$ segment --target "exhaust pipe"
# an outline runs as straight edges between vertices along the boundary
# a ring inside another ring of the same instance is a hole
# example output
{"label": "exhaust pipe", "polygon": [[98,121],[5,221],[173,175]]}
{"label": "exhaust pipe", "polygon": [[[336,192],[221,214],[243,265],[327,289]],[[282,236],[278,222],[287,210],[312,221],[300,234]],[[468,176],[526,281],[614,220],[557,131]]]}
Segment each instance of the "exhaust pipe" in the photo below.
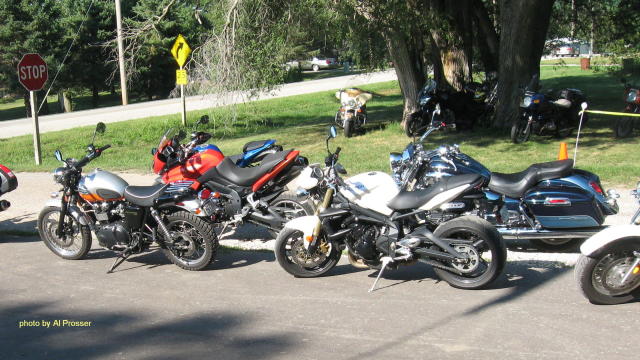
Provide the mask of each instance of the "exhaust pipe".
{"label": "exhaust pipe", "polygon": [[568,239],[566,238],[585,239],[592,236],[607,227],[605,226],[586,230],[540,230],[516,228],[517,229],[498,228],[499,232],[505,240],[518,240],[541,239],[551,238],[558,239]]}
{"label": "exhaust pipe", "polygon": [[0,203],[0,211],[4,211],[8,209],[10,206],[10,202],[9,202],[5,200],[1,200]]}

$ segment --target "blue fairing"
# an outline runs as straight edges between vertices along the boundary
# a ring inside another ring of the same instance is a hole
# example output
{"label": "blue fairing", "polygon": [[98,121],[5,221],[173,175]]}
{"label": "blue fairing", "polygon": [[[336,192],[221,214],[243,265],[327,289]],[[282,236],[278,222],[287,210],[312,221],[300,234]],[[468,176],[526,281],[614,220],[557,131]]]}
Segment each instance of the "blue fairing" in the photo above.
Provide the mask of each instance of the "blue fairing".
{"label": "blue fairing", "polygon": [[200,145],[195,147],[194,150],[198,152],[203,152],[209,150],[213,150],[222,153],[222,152],[216,145],[210,144],[203,144],[205,145]]}
{"label": "blue fairing", "polygon": [[241,167],[244,167],[250,164],[256,156],[265,150],[269,149],[275,142],[277,141],[272,139],[265,142],[266,143],[262,146],[253,150],[244,153],[242,159],[238,160],[237,165]]}

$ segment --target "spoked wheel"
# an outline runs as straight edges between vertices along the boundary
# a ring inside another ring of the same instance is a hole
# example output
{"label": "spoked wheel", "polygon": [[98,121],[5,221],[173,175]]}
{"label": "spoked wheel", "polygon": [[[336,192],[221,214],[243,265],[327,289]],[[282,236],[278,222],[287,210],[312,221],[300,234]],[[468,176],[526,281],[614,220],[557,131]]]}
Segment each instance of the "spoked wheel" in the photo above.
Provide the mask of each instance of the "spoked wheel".
{"label": "spoked wheel", "polygon": [[620,244],[616,244],[612,245],[597,256],[591,257],[581,255],[576,265],[575,272],[575,276],[579,286],[584,296],[592,303],[597,304],[608,305],[619,304],[631,301],[640,297],[640,276],[634,275],[624,281],[625,275],[631,270],[636,258],[634,251],[638,251],[640,248],[636,242],[635,246]]}
{"label": "spoked wheel", "polygon": [[92,240],[89,227],[81,225],[68,213],[64,220],[63,231],[64,236],[60,237],[56,235],[61,209],[58,207],[46,207],[40,213],[37,224],[39,234],[47,247],[55,254],[64,259],[75,260],[84,258],[90,249]]}
{"label": "spoked wheel", "polygon": [[405,121],[404,128],[406,136],[411,138],[419,135],[420,130],[424,130],[423,122],[422,119],[421,112],[413,114]]}
{"label": "spoked wheel", "polygon": [[511,139],[513,143],[517,144],[525,142],[530,138],[531,132],[531,125],[528,120],[527,116],[521,116],[516,123],[513,124],[511,131]]}
{"label": "spoked wheel", "polygon": [[313,252],[307,251],[304,246],[303,232],[294,229],[284,228],[279,234],[276,240],[275,247],[275,252],[278,262],[283,269],[289,273],[297,277],[308,278],[321,276],[337,265],[341,254],[334,244],[322,239],[321,242]]}
{"label": "spoked wheel", "polygon": [[632,117],[624,117],[626,118],[621,118],[616,121],[614,128],[614,133],[617,138],[623,138],[631,136],[633,129],[634,125],[634,121]]}
{"label": "spoked wheel", "polygon": [[174,264],[184,269],[194,271],[201,270],[210,264],[214,260],[218,246],[218,240],[213,225],[204,221],[196,216],[185,211],[179,211],[166,216],[167,228],[173,237],[173,242],[171,243],[165,239],[166,248],[163,249],[165,256]]}
{"label": "spoked wheel", "polygon": [[451,239],[450,245],[458,252],[468,255],[468,260],[463,262],[452,262],[444,264],[455,269],[456,273],[440,268],[434,267],[434,270],[439,277],[453,287],[464,289],[479,289],[489,284],[501,273],[506,261],[506,249],[499,234],[495,228],[485,220],[472,216],[465,216],[442,223],[433,234],[441,238]]}

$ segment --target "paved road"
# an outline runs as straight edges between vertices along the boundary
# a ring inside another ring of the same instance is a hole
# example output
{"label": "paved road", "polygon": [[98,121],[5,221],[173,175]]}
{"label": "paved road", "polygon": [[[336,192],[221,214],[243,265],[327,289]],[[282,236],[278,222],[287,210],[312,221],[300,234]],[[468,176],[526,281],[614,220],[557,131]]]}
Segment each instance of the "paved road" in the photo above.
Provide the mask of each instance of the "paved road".
{"label": "paved road", "polygon": [[[116,122],[161,115],[176,114],[181,111],[180,98],[133,104],[125,106],[118,106],[43,116],[39,118],[40,129],[41,133],[62,130],[81,126],[94,125],[100,121],[105,123]],[[396,80],[395,70],[366,74],[345,76],[316,80],[286,84],[271,92],[260,94],[259,99],[277,98],[362,85],[379,82]],[[187,111],[200,110],[240,102],[246,99],[246,94],[232,93],[225,96],[215,95],[193,96],[187,97],[186,102]],[[21,119],[0,122],[0,138],[7,138],[34,133],[31,119]]]}
{"label": "paved road", "polygon": [[[540,254],[523,243],[509,243],[509,262],[504,273],[491,289],[476,291],[457,290],[437,280],[432,270],[421,264],[386,272],[377,291],[367,294],[376,272],[355,270],[343,260],[328,276],[316,279],[296,279],[281,270],[271,252],[223,250],[209,269],[201,272],[188,272],[175,267],[158,251],[135,256],[112,274],[104,274],[113,261],[113,253],[94,247],[85,261],[66,261],[54,256],[37,237],[12,236],[0,235],[3,256],[0,284],[0,359],[195,359],[199,358],[348,359],[377,358],[424,359],[494,358],[539,359],[577,358],[586,359],[621,359],[640,350],[634,331],[640,326],[637,303],[611,307],[594,306],[587,303],[576,289],[571,265],[577,253]],[[6,195],[15,205],[9,212],[0,213],[0,230],[12,229],[16,223],[27,228],[34,225],[34,217],[51,190],[55,190],[49,174],[18,174],[21,181],[19,190]],[[124,174],[131,183],[144,184],[152,181],[152,176]],[[87,327],[53,326],[56,320],[91,322]],[[625,195],[622,209],[626,216],[633,211],[631,200]],[[22,321],[39,321],[38,326],[19,326]],[[613,222],[627,221],[620,217],[610,217]],[[51,323],[50,328],[42,327],[43,320]]]}

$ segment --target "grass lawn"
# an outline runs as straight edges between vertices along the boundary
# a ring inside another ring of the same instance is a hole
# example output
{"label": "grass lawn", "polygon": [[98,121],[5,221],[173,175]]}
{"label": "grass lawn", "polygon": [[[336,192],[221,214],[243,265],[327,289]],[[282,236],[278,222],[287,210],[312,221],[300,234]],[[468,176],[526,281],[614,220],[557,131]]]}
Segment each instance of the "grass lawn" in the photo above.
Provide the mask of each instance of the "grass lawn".
{"label": "grass lawn", "polygon": [[[332,91],[318,93],[249,103],[236,107],[237,120],[233,123],[223,120],[228,117],[228,109],[214,109],[189,113],[190,124],[203,114],[209,114],[211,121],[205,129],[215,134],[211,142],[217,144],[228,155],[237,153],[245,142],[273,137],[287,148],[297,148],[313,162],[321,162],[325,155],[324,139],[338,106]],[[332,146],[342,146],[341,161],[350,174],[373,170],[389,171],[388,158],[389,152],[402,150],[410,140],[403,133],[398,122],[402,109],[402,100],[397,82],[388,82],[362,87],[377,94],[367,105],[370,122],[364,135],[347,138],[340,135],[332,142]],[[554,138],[533,136],[532,141],[518,145],[510,143],[507,130],[501,133],[494,130],[480,129],[472,133],[440,132],[427,139],[429,146],[458,143],[463,151],[480,161],[493,171],[512,172],[523,170],[529,163],[556,160],[560,140]],[[596,172],[607,186],[632,187],[640,177],[639,138],[614,139],[611,129],[614,117],[592,116],[581,136],[577,167]],[[105,135],[97,139],[96,145],[109,143],[114,146],[90,165],[116,171],[149,172],[151,163],[150,149],[155,146],[166,128],[179,126],[180,118],[176,115],[109,124]],[[67,156],[81,157],[94,128],[84,128],[42,134],[43,166],[34,166],[31,136],[0,140],[0,162],[17,171],[49,171],[60,165],[53,157],[53,152],[57,147]],[[590,101],[590,108],[605,110],[620,110],[625,106],[622,100],[623,90],[617,79],[602,72],[583,71],[575,67],[546,67],[542,69],[542,88],[576,87],[585,91]],[[566,138],[572,158],[575,138]]]}
{"label": "grass lawn", "polygon": [[[561,58],[547,59],[541,60],[540,65],[579,65],[581,57],[559,57]],[[615,60],[610,57],[600,56],[592,57],[590,62],[591,66],[602,65],[608,65],[615,64],[617,60]]]}

